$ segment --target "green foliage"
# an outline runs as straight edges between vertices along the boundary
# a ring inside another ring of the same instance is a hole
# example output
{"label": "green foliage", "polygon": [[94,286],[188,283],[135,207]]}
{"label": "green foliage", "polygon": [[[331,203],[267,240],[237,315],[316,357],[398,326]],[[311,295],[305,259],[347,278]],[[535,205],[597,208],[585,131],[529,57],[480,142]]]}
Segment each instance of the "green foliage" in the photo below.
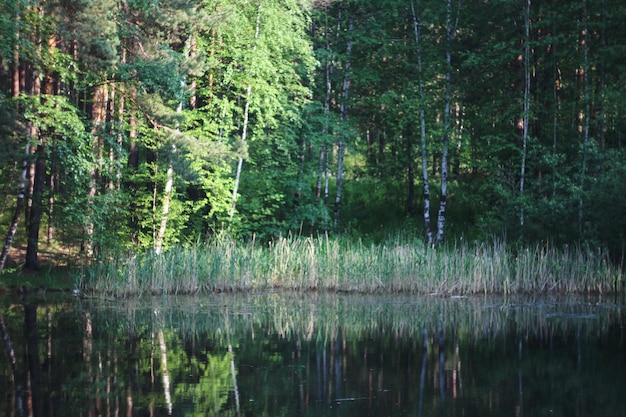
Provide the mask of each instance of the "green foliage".
{"label": "green foliage", "polygon": [[[626,7],[613,1],[569,4],[531,3],[528,38],[519,3],[454,3],[451,17],[458,26],[450,46],[446,40],[447,3],[414,2],[420,32],[421,74],[417,64],[417,48],[410,2],[396,0],[335,2],[212,0],[63,0],[56,2],[0,1],[1,97],[11,97],[18,82],[20,99],[0,101],[0,173],[3,200],[11,201],[19,172],[26,144],[46,146],[46,193],[57,238],[73,246],[92,238],[100,253],[153,248],[163,213],[168,168],[172,166],[174,183],[163,246],[188,245],[224,233],[246,240],[270,241],[288,233],[307,235],[329,230],[337,189],[339,142],[345,149],[339,231],[374,242],[399,229],[423,236],[422,162],[429,177],[432,221],[436,218],[444,134],[449,143],[447,230],[454,236],[483,241],[495,235],[530,243],[548,241],[558,245],[578,243],[610,248],[615,259],[622,258],[626,232],[622,221],[625,123],[623,54]],[[530,64],[529,126],[523,138],[525,75],[525,57]],[[451,73],[450,129],[445,132],[446,73]],[[232,215],[236,171],[240,157],[244,164]],[[422,150],[421,109],[424,113],[426,146]],[[82,228],[94,221],[94,237],[88,237]],[[451,69],[445,57],[450,47]]]}

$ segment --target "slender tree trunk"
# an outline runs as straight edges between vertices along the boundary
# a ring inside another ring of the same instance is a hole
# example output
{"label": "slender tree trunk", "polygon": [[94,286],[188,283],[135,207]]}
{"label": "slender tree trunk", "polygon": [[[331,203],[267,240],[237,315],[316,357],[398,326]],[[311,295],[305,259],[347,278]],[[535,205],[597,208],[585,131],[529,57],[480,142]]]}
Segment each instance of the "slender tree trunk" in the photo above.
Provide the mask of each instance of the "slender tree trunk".
{"label": "slender tree trunk", "polygon": [[[191,77],[189,89],[190,91],[189,105],[190,109],[197,109],[197,98],[196,94],[197,90],[197,86],[196,75],[192,74]],[[197,55],[197,41],[196,36],[192,33],[189,38],[189,59],[195,59]]]}
{"label": "slender tree trunk", "polygon": [[[233,189],[231,210],[229,216],[232,219],[236,210],[236,206],[239,186],[243,163],[243,156],[240,156],[237,165],[235,177],[235,183]],[[244,110],[244,116],[241,139],[242,144],[246,144],[249,119],[249,111],[252,89],[252,85],[248,84],[246,92],[246,100]],[[257,41],[259,37],[260,31],[261,10],[262,2],[259,0],[256,22],[253,52],[257,50]]]}
{"label": "slender tree trunk", "polygon": [[[235,177],[235,181],[233,189],[231,210],[229,215],[230,219],[232,219],[236,210],[236,206],[238,194],[238,190],[239,186],[243,163],[243,156],[239,156]],[[241,138],[242,144],[246,144],[249,118],[249,111],[250,101],[252,86],[248,84],[246,95],[246,101],[244,109],[244,118]]]}
{"label": "slender tree trunk", "polygon": [[527,0],[525,14],[524,70],[524,92],[522,138],[522,156],[520,172],[520,185],[519,189],[520,195],[520,227],[524,227],[525,204],[524,199],[526,167],[526,162],[527,148],[529,129],[530,105],[530,18],[530,13],[531,1]]}
{"label": "slender tree trunk", "polygon": [[[112,86],[109,93],[107,108],[107,124],[109,128],[109,132],[111,136],[117,136],[119,133],[118,129],[122,126],[121,125],[115,126],[118,121],[116,113],[116,105],[118,105],[116,98],[117,95],[115,86]],[[108,171],[107,169],[108,182],[107,187],[110,192],[117,188],[117,173],[115,169],[116,161],[117,157],[115,147],[110,144],[108,151],[107,160],[108,158]]]}
{"label": "slender tree trunk", "polygon": [[21,68],[20,49],[19,44],[20,46],[21,31],[20,33],[21,19],[20,12],[18,9],[15,19],[15,45],[13,51],[13,68],[11,76],[12,93],[12,97],[16,98],[20,96],[21,90],[21,82],[23,82],[20,76]]}
{"label": "slender tree trunk", "polygon": [[11,248],[12,244],[19,222],[22,213],[25,205],[26,190],[27,182],[28,182],[27,177],[28,164],[25,159],[23,163],[23,168],[21,182],[20,180],[17,196],[17,200],[15,209],[7,235],[5,240],[5,244],[0,255],[0,273],[2,273],[9,252]]}
{"label": "slender tree trunk", "polygon": [[87,216],[84,231],[83,250],[86,257],[91,259],[94,255],[94,245],[93,238],[94,228],[93,207],[97,193],[100,173],[102,169],[102,153],[103,143],[102,134],[107,116],[108,87],[104,82],[101,86],[97,86],[93,94],[93,101],[91,110],[92,132],[94,138],[92,144],[94,156],[97,162],[90,174],[90,190],[88,194],[88,199],[90,207],[87,210]]}
{"label": "slender tree trunk", "polygon": [[40,226],[43,212],[43,193],[45,182],[46,159],[45,154],[45,140],[42,139],[36,153],[37,155],[34,175],[32,201],[28,225],[27,246],[24,269],[38,270],[38,250]]}
{"label": "slender tree trunk", "polygon": [[174,174],[172,162],[173,154],[176,154],[176,146],[172,144],[172,153],[167,171],[167,177],[164,193],[160,225],[156,236],[154,248],[156,254],[161,254],[167,225],[170,204],[173,187],[173,176]]}
{"label": "slender tree trunk", "polygon": [[448,151],[450,124],[451,92],[451,45],[452,39],[456,30],[456,24],[452,28],[451,17],[451,0],[447,0],[447,7],[446,42],[447,42],[446,55],[445,94],[444,123],[444,132],[442,142],[441,179],[441,184],[440,201],[438,213],[438,225],[436,238],[436,242],[442,242],[444,237],[444,232],[446,216],[447,196],[448,168]]}
{"label": "slender tree trunk", "polygon": [[[35,147],[30,146],[29,153],[34,151],[36,156],[34,164],[30,164],[28,170],[29,185],[30,189],[28,193],[30,197],[28,201],[26,216],[27,250],[26,249],[25,269],[34,270],[38,269],[38,251],[40,224],[43,211],[43,194],[45,179],[46,162],[45,149],[45,138],[41,137],[39,129],[34,124],[29,123],[29,141],[34,141],[37,137],[40,143]],[[42,100],[42,84],[39,71],[34,72],[34,80],[31,93],[38,101]],[[51,86],[50,79],[46,77],[47,81],[43,87],[44,92],[48,93],[51,92]],[[40,45],[38,49],[39,54],[42,54],[41,42],[39,32],[36,37]],[[40,18],[43,19],[43,8],[39,8],[39,12]]]}
{"label": "slender tree trunk", "polygon": [[584,194],[585,180],[587,168],[587,163],[589,139],[590,100],[591,101],[589,89],[588,70],[589,70],[588,57],[588,15],[587,4],[585,0],[583,14],[583,59],[583,89],[584,111],[583,138],[581,169],[579,184],[579,188],[580,192],[578,204],[578,229],[579,239],[582,240],[584,232],[583,224],[584,218]]}
{"label": "slender tree trunk", "polygon": [[[330,56],[331,51],[328,30],[328,6],[325,2],[325,34],[327,58],[325,65],[325,85],[326,87],[324,105],[324,124],[322,130],[323,138],[323,142],[320,147],[318,173],[316,195],[318,199],[321,197],[322,185],[322,180],[325,175],[325,167],[327,144],[327,136],[329,132],[330,114],[330,105],[332,90],[331,76],[333,68],[332,64],[332,60]],[[327,194],[326,192],[324,203],[326,202]]]}
{"label": "slender tree trunk", "polygon": [[47,216],[48,214],[47,240],[47,244],[51,244],[54,237],[55,228],[54,227],[54,221],[55,215],[54,211],[55,205],[55,194],[57,190],[56,185],[58,182],[59,175],[58,168],[54,164],[51,168],[51,172],[49,177],[48,190],[49,194],[48,201],[48,209]]}
{"label": "slender tree trunk", "polygon": [[420,125],[421,147],[422,170],[423,192],[424,205],[423,214],[426,236],[426,240],[429,245],[433,243],[433,236],[431,227],[430,212],[430,198],[428,172],[428,161],[426,137],[426,129],[425,110],[423,86],[422,57],[420,37],[421,29],[421,20],[417,18],[413,2],[411,6],[413,18],[416,45],[418,65],[418,76],[420,107]]}
{"label": "slender tree trunk", "polygon": [[[553,111],[552,152],[555,157],[557,153],[558,127],[559,96],[558,95],[560,82],[560,78],[558,69],[557,52],[556,46],[557,42],[555,41],[551,46],[553,62],[552,70],[553,74]],[[556,164],[553,164],[552,181],[552,198],[556,198],[556,184],[557,168]],[[553,28],[553,32],[556,33],[556,29]]]}
{"label": "slender tree trunk", "polygon": [[[342,131],[338,143],[338,147],[336,189],[335,207],[334,214],[334,230],[338,232],[343,186],[343,177],[345,148],[345,144]],[[342,98],[340,108],[340,119],[342,124],[346,123],[348,111],[348,106],[350,79],[351,62],[352,40],[353,39],[349,38],[346,50],[346,61],[344,71],[344,76],[342,88]],[[350,15],[348,31],[350,37],[353,30],[353,19]]]}

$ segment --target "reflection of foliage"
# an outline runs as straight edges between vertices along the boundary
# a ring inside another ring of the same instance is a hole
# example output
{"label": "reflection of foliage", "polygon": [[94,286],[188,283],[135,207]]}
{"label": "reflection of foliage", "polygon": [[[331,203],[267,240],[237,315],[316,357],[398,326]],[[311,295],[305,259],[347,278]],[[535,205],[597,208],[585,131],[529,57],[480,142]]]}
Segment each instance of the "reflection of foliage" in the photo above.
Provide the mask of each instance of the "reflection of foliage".
{"label": "reflection of foliage", "polygon": [[[234,389],[241,393],[241,415],[277,416],[325,414],[321,408],[337,404],[334,398],[360,398],[369,380],[375,383],[370,416],[395,406],[386,392],[402,394],[403,411],[397,415],[416,415],[416,396],[422,358],[422,337],[425,330],[428,339],[425,396],[434,400],[424,406],[424,415],[468,415],[464,398],[471,398],[472,415],[506,415],[519,395],[518,381],[522,380],[527,414],[537,415],[557,401],[563,411],[554,415],[571,415],[569,407],[590,407],[581,401],[566,405],[568,397],[593,399],[607,415],[614,415],[624,361],[617,338],[624,313],[611,304],[574,298],[518,298],[512,299],[358,296],[354,295],[282,293],[238,294],[191,298],[161,297],[119,301],[82,300],[71,308],[39,308],[38,324],[39,348],[44,396],[54,406],[53,415],[87,414],[104,406],[122,416],[132,407],[133,415],[166,415],[161,347],[165,347],[174,415],[235,416]],[[25,362],[26,343],[21,309],[4,314],[20,361]],[[438,403],[439,353],[436,330],[441,327],[445,340],[444,375],[448,375],[446,404]],[[12,389],[7,362],[0,355],[0,390],[7,393]],[[342,415],[365,415],[358,401],[342,403]],[[453,374],[464,380],[459,402],[450,395]]]}
{"label": "reflection of foliage", "polygon": [[183,349],[175,349],[168,354],[168,359],[172,365],[170,373],[183,382],[176,383],[174,393],[174,402],[178,404],[191,403],[190,411],[185,413],[186,416],[207,416],[224,415],[223,408],[227,401],[229,392],[233,390],[233,380],[230,369],[232,353],[216,354],[206,353],[201,356],[189,356]]}

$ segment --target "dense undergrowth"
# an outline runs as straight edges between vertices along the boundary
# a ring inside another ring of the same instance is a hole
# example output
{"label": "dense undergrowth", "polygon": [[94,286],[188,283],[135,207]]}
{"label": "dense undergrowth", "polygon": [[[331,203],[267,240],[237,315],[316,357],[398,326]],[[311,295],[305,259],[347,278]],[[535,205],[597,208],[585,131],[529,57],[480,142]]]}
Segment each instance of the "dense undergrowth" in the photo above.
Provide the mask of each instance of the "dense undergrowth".
{"label": "dense undergrowth", "polygon": [[605,251],[571,246],[559,248],[547,245],[519,248],[497,240],[487,243],[459,243],[454,245],[430,247],[418,241],[393,240],[376,244],[322,236],[315,238],[281,238],[264,245],[254,241],[244,243],[220,239],[190,247],[177,247],[159,255],[151,252],[121,256],[107,262],[94,264],[82,270],[77,279],[76,286],[88,293],[127,296],[150,294],[189,294],[207,292],[252,291],[278,288],[301,291],[320,290],[373,293],[405,293],[450,295],[461,294],[504,294],[542,292],[610,293],[623,290],[624,271],[611,262]]}

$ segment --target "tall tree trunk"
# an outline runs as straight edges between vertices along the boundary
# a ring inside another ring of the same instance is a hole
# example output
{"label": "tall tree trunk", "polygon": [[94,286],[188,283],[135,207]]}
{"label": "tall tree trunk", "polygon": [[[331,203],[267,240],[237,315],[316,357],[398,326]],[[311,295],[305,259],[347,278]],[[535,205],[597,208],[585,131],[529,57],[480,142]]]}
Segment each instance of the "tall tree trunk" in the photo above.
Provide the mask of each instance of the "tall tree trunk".
{"label": "tall tree trunk", "polygon": [[35,164],[33,187],[33,193],[31,198],[32,202],[28,224],[27,248],[24,268],[31,270],[38,270],[38,250],[40,226],[43,212],[43,193],[45,182],[46,159],[45,152],[45,141],[43,138],[36,152],[37,156]]}
{"label": "tall tree trunk", "polygon": [[[553,105],[552,148],[553,156],[556,156],[557,152],[558,130],[559,120],[558,116],[559,106],[559,94],[560,78],[557,57],[557,41],[554,41],[551,45],[550,49],[552,53],[553,62],[552,63]],[[556,188],[557,164],[553,164],[552,171],[552,198],[556,198]],[[556,33],[555,25],[553,22],[553,33]]]}
{"label": "tall tree trunk", "polygon": [[428,159],[426,137],[426,128],[424,96],[423,88],[422,55],[420,36],[421,32],[421,19],[418,19],[413,2],[411,5],[415,36],[418,65],[418,80],[420,104],[420,125],[421,147],[422,169],[423,193],[424,204],[423,215],[425,228],[426,240],[429,245],[433,243],[433,236],[431,227],[430,212],[430,198],[428,172]]}
{"label": "tall tree trunk", "polygon": [[[237,165],[235,177],[235,183],[233,189],[231,210],[229,216],[232,219],[236,210],[236,206],[239,186],[243,163],[243,156],[240,156]],[[252,85],[248,84],[246,91],[246,100],[244,110],[244,116],[241,139],[242,144],[246,144],[249,119],[249,111],[252,89]],[[255,35],[254,39],[253,52],[257,50],[257,41],[259,37],[260,31],[261,7],[263,2],[259,1],[259,3],[256,20]]]}
{"label": "tall tree trunk", "polygon": [[584,232],[583,228],[584,214],[584,200],[583,196],[584,192],[587,163],[589,139],[590,100],[591,101],[588,76],[589,67],[588,60],[588,14],[587,3],[585,0],[583,12],[583,37],[582,41],[583,45],[583,91],[584,109],[583,140],[581,170],[579,184],[578,219],[578,229],[579,239],[582,240]]}
{"label": "tall tree trunk", "polygon": [[[330,114],[330,105],[332,90],[331,76],[333,68],[332,64],[331,51],[328,29],[328,4],[325,3],[324,7],[325,15],[325,37],[327,58],[325,64],[325,87],[326,85],[324,104],[324,123],[322,129],[323,142],[320,147],[318,172],[316,192],[316,196],[319,200],[321,196],[322,186],[322,180],[325,175],[325,167],[327,159],[325,157],[328,144],[326,139],[329,132]],[[327,195],[326,193],[324,202],[326,202]]]}
{"label": "tall tree trunk", "polygon": [[87,211],[87,215],[84,232],[83,249],[84,255],[88,258],[94,257],[94,244],[93,240],[94,226],[94,220],[93,216],[94,212],[92,207],[95,203],[95,199],[98,190],[100,173],[102,169],[102,154],[103,142],[102,135],[107,116],[108,88],[107,84],[104,83],[96,87],[93,96],[93,101],[91,109],[92,133],[94,139],[92,145],[96,163],[90,174],[90,190],[88,194],[88,203],[90,206]]}
{"label": "tall tree trunk", "polygon": [[[451,44],[457,25],[452,26],[451,17],[451,0],[447,0],[447,7],[446,32],[446,64],[445,87],[444,126],[444,132],[442,142],[441,177],[440,200],[437,223],[438,221],[438,226],[436,238],[436,242],[442,242],[444,237],[444,232],[446,216],[447,196],[448,168],[448,151],[450,124],[451,94]],[[458,24],[458,12],[456,21]]]}
{"label": "tall tree trunk", "polygon": [[166,187],[165,185],[160,225],[155,240],[154,250],[156,254],[160,254],[162,250],[168,219],[171,197],[173,189],[173,176],[174,174],[172,162],[173,154],[176,153],[176,146],[172,144],[172,153],[170,156],[170,160],[167,172]]}
{"label": "tall tree trunk", "polygon": [[[26,249],[25,269],[34,270],[38,269],[38,249],[40,225],[43,211],[43,194],[45,179],[46,162],[45,149],[45,138],[41,137],[39,129],[31,122],[29,125],[29,141],[34,141],[37,137],[40,143],[35,147],[30,146],[29,153],[34,151],[36,156],[35,163],[29,165],[28,174],[30,189],[28,193],[29,197],[26,214],[27,251]],[[35,70],[31,94],[39,100],[41,100],[42,86],[41,78],[39,72]],[[47,81],[43,87],[43,91],[47,93],[51,92],[52,87],[49,77],[45,77]],[[40,8],[39,13],[41,19],[43,19],[43,8]],[[39,54],[42,54],[42,49],[40,44],[38,50]],[[39,33],[37,34],[38,43],[40,43]]]}
{"label": "tall tree trunk", "polygon": [[[351,36],[353,29],[353,19],[350,14],[348,27],[349,37],[346,49],[346,61],[344,71],[344,76],[342,88],[342,95],[340,109],[340,119],[342,124],[346,123],[348,111],[348,106],[350,79],[352,42]],[[338,147],[336,189],[336,193],[334,215],[334,230],[338,232],[341,203],[343,188],[343,177],[345,148],[345,144],[343,136],[343,131],[339,136]]]}
{"label": "tall tree trunk", "polygon": [[0,275],[2,272],[9,252],[11,248],[12,244],[19,222],[22,213],[25,205],[26,191],[26,187],[28,182],[27,178],[28,164],[25,159],[23,163],[23,168],[21,182],[20,180],[17,196],[17,200],[15,209],[7,235],[5,240],[5,244],[0,255]]}
{"label": "tall tree trunk", "polygon": [[529,129],[530,107],[530,56],[530,13],[531,1],[527,0],[525,12],[525,30],[524,53],[524,93],[522,129],[522,156],[520,172],[520,185],[519,189],[520,197],[520,227],[523,228],[525,211],[524,193],[526,169],[526,162],[527,148]]}
{"label": "tall tree trunk", "polygon": [[[194,74],[191,74],[191,78],[189,88],[190,92],[189,105],[190,109],[197,109],[197,83],[196,79],[198,77]],[[189,58],[193,60],[197,57],[197,40],[195,34],[192,33],[189,37]]]}

